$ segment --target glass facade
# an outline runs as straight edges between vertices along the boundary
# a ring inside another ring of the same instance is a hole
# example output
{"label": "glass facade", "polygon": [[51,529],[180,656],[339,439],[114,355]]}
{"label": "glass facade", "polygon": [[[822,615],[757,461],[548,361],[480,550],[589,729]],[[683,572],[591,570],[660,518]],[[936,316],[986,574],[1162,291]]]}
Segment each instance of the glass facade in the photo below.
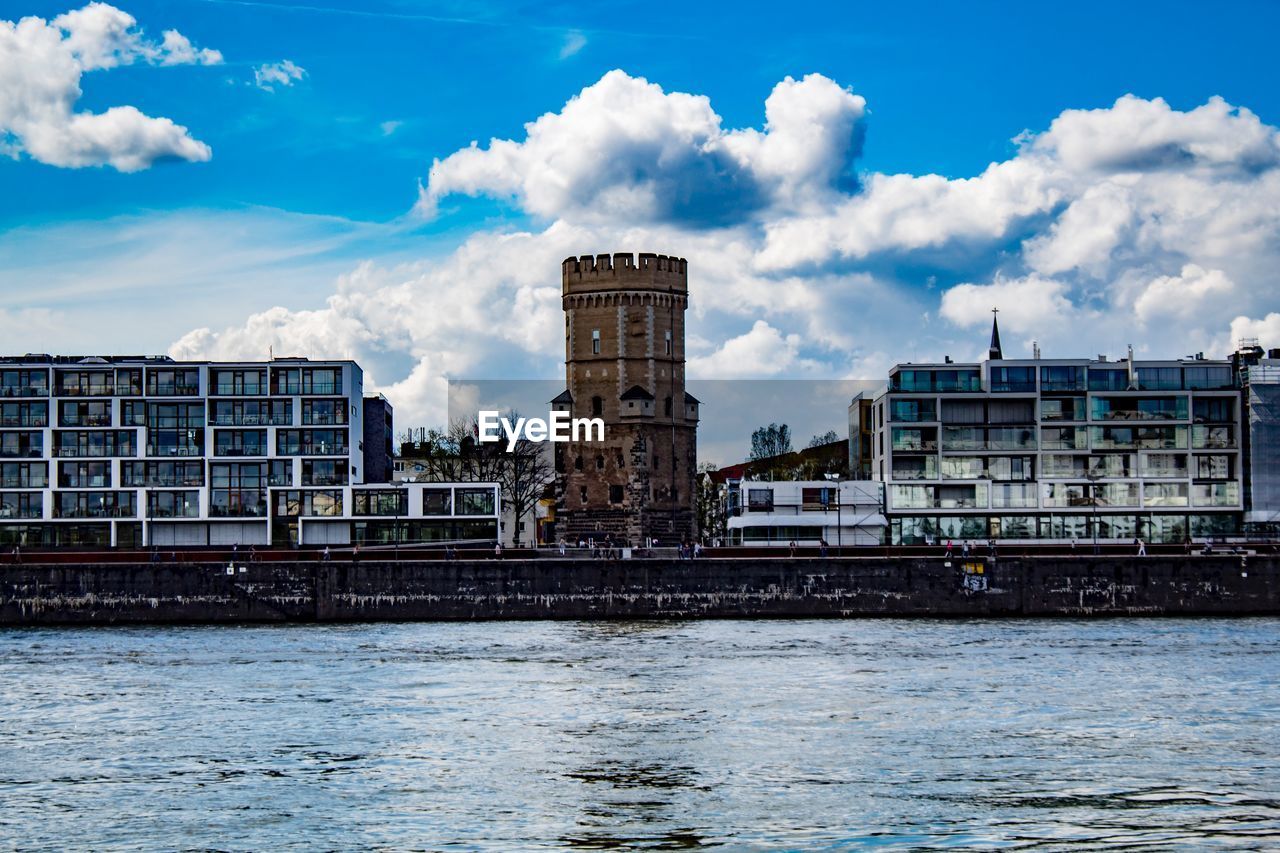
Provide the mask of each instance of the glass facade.
{"label": "glass facade", "polygon": [[[873,405],[873,473],[885,479],[892,540],[901,543],[929,536],[984,537],[1057,540],[1070,538],[1130,541],[1139,534],[1152,542],[1181,542],[1188,536],[1216,535],[1196,531],[1239,529],[1243,515],[1240,460],[1241,406],[1231,365],[1219,362],[1042,364],[988,361],[985,389],[950,379],[971,374],[972,365],[903,367],[891,372],[889,388]],[[1194,513],[1196,506],[1223,511]]]}

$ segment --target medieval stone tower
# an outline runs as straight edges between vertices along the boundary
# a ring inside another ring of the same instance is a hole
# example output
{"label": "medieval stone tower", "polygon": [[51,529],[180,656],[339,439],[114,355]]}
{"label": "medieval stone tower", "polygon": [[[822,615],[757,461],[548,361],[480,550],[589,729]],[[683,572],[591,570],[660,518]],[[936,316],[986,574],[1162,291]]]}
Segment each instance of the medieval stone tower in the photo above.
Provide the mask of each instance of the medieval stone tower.
{"label": "medieval stone tower", "polygon": [[557,520],[559,531],[567,540],[602,539],[608,534],[636,546],[652,535],[665,545],[697,535],[693,505],[695,480],[698,401],[685,392],[684,314],[688,305],[687,262],[683,259],[652,254],[617,253],[566,259],[562,265],[562,301],[565,317],[567,390],[553,401],[554,408],[569,411],[574,418],[601,417],[605,424],[605,441],[556,444]]}

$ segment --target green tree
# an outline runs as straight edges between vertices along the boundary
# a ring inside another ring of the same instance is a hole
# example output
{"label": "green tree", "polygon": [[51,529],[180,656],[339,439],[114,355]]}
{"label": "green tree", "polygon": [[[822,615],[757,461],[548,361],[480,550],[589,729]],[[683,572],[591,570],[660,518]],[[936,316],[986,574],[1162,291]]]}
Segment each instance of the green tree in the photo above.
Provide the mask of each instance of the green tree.
{"label": "green tree", "polygon": [[760,427],[752,432],[750,461],[756,461],[793,452],[790,429],[786,424],[773,423]]}
{"label": "green tree", "polygon": [[814,435],[809,442],[807,446],[809,449],[832,443],[840,440],[838,435],[835,430],[828,430],[825,434]]}

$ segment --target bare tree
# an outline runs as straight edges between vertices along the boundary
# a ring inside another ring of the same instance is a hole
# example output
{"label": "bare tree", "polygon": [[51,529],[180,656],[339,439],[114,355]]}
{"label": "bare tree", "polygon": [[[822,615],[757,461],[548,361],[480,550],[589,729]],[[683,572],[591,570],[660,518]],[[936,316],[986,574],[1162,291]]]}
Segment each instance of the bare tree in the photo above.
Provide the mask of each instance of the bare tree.
{"label": "bare tree", "polygon": [[[514,517],[514,544],[520,546],[520,523],[522,518],[533,509],[553,475],[553,464],[544,444],[521,438],[507,451],[507,439],[495,442],[480,442],[478,420],[458,419],[450,422],[447,429],[431,428],[424,431],[413,456],[413,461],[424,469],[412,478],[419,482],[488,482],[499,483],[502,502],[511,509]],[[513,424],[518,418],[518,413],[510,412],[505,416]]]}
{"label": "bare tree", "polygon": [[520,524],[525,515],[533,510],[554,475],[552,460],[545,444],[522,438],[517,440],[511,450],[503,450],[501,454],[502,462],[499,478],[503,499],[512,509],[514,520],[513,540],[515,547],[520,547]]}
{"label": "bare tree", "polygon": [[695,496],[695,512],[701,536],[704,542],[725,536],[727,523],[724,495],[721,486],[714,482],[711,476],[717,469],[714,464],[705,462],[699,465]]}

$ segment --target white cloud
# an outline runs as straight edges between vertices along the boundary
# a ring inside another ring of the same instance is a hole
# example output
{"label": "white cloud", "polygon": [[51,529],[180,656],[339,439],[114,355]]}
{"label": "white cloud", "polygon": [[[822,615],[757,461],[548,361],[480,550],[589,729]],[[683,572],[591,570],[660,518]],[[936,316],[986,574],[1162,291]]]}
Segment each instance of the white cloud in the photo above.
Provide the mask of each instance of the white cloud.
{"label": "white cloud", "polygon": [[383,136],[390,136],[396,132],[405,122],[398,120],[388,120],[380,123],[379,128]]}
{"label": "white cloud", "polygon": [[992,308],[1000,308],[999,318],[1007,331],[1031,334],[1037,330],[1068,329],[1077,321],[1076,310],[1067,296],[1067,286],[1062,282],[1034,276],[1015,279],[998,279],[988,284],[961,284],[946,290],[942,296],[940,313],[943,318],[961,327],[988,327],[992,320]]}
{"label": "white cloud", "polygon": [[571,30],[566,32],[559,52],[559,57],[562,61],[576,54],[584,48],[588,42],[587,38],[584,33],[578,30]]}
{"label": "white cloud", "polygon": [[278,86],[288,87],[301,80],[306,76],[306,70],[285,58],[282,62],[265,64],[255,67],[254,72],[254,85],[266,91],[271,92]]}
{"label": "white cloud", "polygon": [[131,15],[103,3],[93,3],[48,21],[32,16],[15,22],[0,20],[0,152],[16,157],[24,152],[39,162],[62,167],[111,166],[122,172],[139,171],[164,158],[206,162],[212,156],[208,146],[191,137],[187,129],[167,118],[149,117],[133,106],[114,106],[100,113],[74,112],[83,73],[142,62],[158,65],[217,64],[223,59],[217,51],[196,48],[176,30],[165,31],[162,43],[147,40]]}
{"label": "white cloud", "polygon": [[729,378],[768,377],[794,373],[798,370],[813,370],[819,366],[800,357],[801,337],[797,334],[784,335],[764,320],[757,320],[749,331],[726,341],[719,349],[707,356],[689,358],[689,375],[695,378]]}
{"label": "white cloud", "polygon": [[213,65],[221,64],[223,60],[221,52],[210,49],[196,49],[187,38],[175,30],[166,30],[163,34],[160,62],[161,65],[171,65],[190,64]]}
{"label": "white cloud", "polygon": [[1280,312],[1271,312],[1261,319],[1255,319],[1245,316],[1238,316],[1231,321],[1227,340],[1218,343],[1221,349],[1233,348],[1244,340],[1257,340],[1266,349],[1273,349],[1280,345]]}
{"label": "white cloud", "polygon": [[364,360],[377,387],[388,389],[401,421],[418,422],[444,407],[441,377],[556,376],[562,369],[559,263],[566,255],[633,250],[676,254],[690,260],[690,373],[702,376],[853,376],[884,372],[891,362],[985,355],[991,307],[999,307],[1006,354],[1028,354],[1035,340],[1048,357],[1119,353],[1131,341],[1142,355],[1169,357],[1199,350],[1218,355],[1247,331],[1280,344],[1280,298],[1272,274],[1280,264],[1280,136],[1251,113],[1216,99],[1192,111],[1176,111],[1163,101],[1125,97],[1105,109],[1065,112],[1042,132],[1021,134],[1010,156],[971,176],[855,174],[868,112],[861,97],[819,75],[781,81],[765,101],[763,128],[726,128],[704,96],[666,90],[614,70],[563,105],[526,125],[524,137],[470,146],[434,162],[416,209],[432,216],[455,194],[506,199],[535,221],[518,232],[480,231],[458,247],[412,264],[363,264],[339,280],[324,306],[289,304],[235,323],[209,326],[180,343],[183,354],[256,355],[268,342]]}
{"label": "white cloud", "polygon": [[1206,312],[1234,314],[1233,308],[1229,302],[1235,291],[1235,284],[1221,270],[1206,270],[1194,264],[1188,264],[1176,275],[1158,277],[1151,281],[1135,300],[1134,309],[1139,321],[1144,324],[1165,320],[1194,321],[1205,318]]}
{"label": "white cloud", "polygon": [[753,212],[772,204],[801,201],[830,193],[848,172],[859,149],[859,123],[864,111],[863,100],[817,74],[798,82],[788,78],[777,86],[766,104],[768,121],[765,131],[724,131],[707,97],[665,92],[657,85],[615,69],[571,99],[559,113],[549,113],[528,124],[524,141],[492,139],[486,149],[475,144],[434,163],[418,204],[419,212],[432,217],[440,199],[452,194],[512,197],[524,210],[542,217],[581,221],[673,222],[693,227],[731,224],[748,220]]}

